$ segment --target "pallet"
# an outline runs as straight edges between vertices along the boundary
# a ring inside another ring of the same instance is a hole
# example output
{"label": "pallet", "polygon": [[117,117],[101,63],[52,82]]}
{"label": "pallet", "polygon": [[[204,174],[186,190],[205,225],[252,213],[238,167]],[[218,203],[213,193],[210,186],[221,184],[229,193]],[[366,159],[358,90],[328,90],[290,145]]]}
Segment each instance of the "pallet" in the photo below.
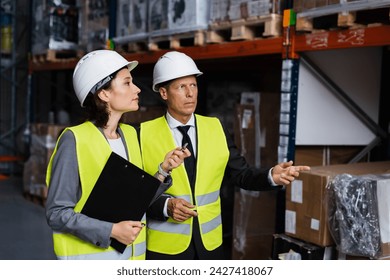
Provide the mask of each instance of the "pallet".
{"label": "pallet", "polygon": [[309,18],[302,17],[298,17],[296,23],[296,31],[303,33],[313,33],[319,31],[337,29],[343,29],[364,27],[381,24],[390,24],[390,8],[379,8],[377,9],[366,10],[351,12],[347,12],[332,14]]}
{"label": "pallet", "polygon": [[193,46],[202,46],[206,44],[206,30],[197,30],[195,31],[191,31],[163,36],[157,36],[149,38],[148,49],[151,51],[156,51],[164,49],[179,49],[184,47]]}
{"label": "pallet", "polygon": [[137,42],[131,42],[115,46],[115,50],[119,52],[130,53],[134,53],[146,51],[148,50],[148,42],[146,41],[139,41]]}
{"label": "pallet", "polygon": [[79,50],[59,50],[47,49],[44,53],[40,54],[36,54],[32,56],[32,59],[34,63],[57,62],[65,62],[81,58],[84,54],[84,52]]}
{"label": "pallet", "polygon": [[209,30],[207,31],[207,35],[206,39],[207,43],[220,43],[228,41],[230,41],[231,36],[232,32],[232,23],[228,20],[224,21],[222,21],[214,22],[209,25]]}
{"label": "pallet", "polygon": [[256,38],[279,37],[282,35],[282,16],[278,14],[270,14],[268,15],[248,18],[226,22],[220,22],[211,24],[209,28],[210,29],[207,34],[207,43],[220,43],[225,41],[248,40],[252,40]]}

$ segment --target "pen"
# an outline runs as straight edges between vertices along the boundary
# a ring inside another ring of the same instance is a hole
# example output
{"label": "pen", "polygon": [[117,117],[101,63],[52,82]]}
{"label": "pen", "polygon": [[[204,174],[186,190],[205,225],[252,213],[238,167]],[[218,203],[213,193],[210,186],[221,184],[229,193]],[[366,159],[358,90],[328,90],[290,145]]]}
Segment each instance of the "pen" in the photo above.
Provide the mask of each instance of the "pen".
{"label": "pen", "polygon": [[188,143],[186,143],[182,146],[181,151],[184,151],[188,145]]}

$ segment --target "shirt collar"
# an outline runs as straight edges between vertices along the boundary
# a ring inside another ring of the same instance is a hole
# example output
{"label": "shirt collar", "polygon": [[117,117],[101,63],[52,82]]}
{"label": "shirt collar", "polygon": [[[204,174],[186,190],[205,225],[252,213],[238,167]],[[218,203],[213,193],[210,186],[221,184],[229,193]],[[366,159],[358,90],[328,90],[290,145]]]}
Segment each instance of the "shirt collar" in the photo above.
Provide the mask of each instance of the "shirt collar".
{"label": "shirt collar", "polygon": [[167,112],[166,115],[167,122],[170,128],[173,129],[179,127],[177,126],[189,125],[193,127],[195,127],[195,119],[194,114],[192,114],[190,120],[185,124],[184,124],[180,122],[175,119]]}

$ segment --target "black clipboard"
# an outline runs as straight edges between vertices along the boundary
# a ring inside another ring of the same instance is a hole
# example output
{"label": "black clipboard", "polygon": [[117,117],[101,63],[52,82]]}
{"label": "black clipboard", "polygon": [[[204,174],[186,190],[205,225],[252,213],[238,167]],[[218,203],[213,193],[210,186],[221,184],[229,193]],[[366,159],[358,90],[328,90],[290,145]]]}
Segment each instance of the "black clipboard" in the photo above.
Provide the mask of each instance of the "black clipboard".
{"label": "black clipboard", "polygon": [[[115,153],[112,152],[105,165],[94,187],[81,211],[81,213],[93,218],[115,223],[127,220],[140,221],[149,207],[165,190],[160,186],[161,182],[156,178]],[[110,246],[122,254],[127,246],[112,238]]]}

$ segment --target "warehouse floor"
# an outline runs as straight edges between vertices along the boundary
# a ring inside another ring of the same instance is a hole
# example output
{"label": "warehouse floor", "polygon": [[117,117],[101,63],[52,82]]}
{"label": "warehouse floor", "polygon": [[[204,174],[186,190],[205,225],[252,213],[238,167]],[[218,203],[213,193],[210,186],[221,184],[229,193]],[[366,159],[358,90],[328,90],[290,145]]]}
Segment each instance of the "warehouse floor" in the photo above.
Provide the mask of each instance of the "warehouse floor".
{"label": "warehouse floor", "polygon": [[22,177],[10,177],[4,180],[0,180],[0,260],[50,260],[56,258],[53,251],[51,230],[47,225],[44,213],[44,207],[25,198],[22,191],[23,190]]}

